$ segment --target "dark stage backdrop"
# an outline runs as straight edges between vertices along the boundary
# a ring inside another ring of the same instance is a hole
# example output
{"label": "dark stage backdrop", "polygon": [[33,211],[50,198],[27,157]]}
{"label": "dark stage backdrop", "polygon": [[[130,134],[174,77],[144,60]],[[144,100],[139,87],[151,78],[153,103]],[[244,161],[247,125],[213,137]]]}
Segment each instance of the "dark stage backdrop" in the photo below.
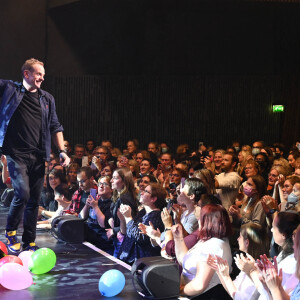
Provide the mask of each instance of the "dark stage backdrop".
{"label": "dark stage backdrop", "polygon": [[65,128],[65,137],[73,143],[85,142],[86,138],[92,138],[99,142],[103,139],[109,139],[117,146],[123,148],[129,138],[138,138],[142,147],[146,147],[149,141],[167,142],[173,147],[186,142],[195,148],[199,141],[204,141],[216,147],[224,147],[236,139],[244,143],[251,143],[255,140],[262,139],[269,143],[280,140],[280,136],[283,128],[283,115],[279,113],[272,113],[272,103],[286,103],[286,91],[291,89],[291,78],[284,78],[265,76],[245,76],[161,77],[146,77],[138,76],[132,77],[64,76],[59,76],[46,79],[56,99],[57,112]]}
{"label": "dark stage backdrop", "polygon": [[[20,66],[28,57],[36,57],[46,63],[46,79],[43,86],[56,97],[58,115],[65,128],[65,136],[73,143],[82,142],[91,137],[97,140],[111,139],[115,145],[123,148],[129,138],[138,138],[143,148],[149,140],[167,141],[173,148],[180,143],[187,142],[194,148],[200,140],[218,147],[224,147],[236,139],[244,143],[250,143],[257,139],[263,139],[268,143],[280,141],[289,146],[300,138],[300,4],[280,1],[177,0],[11,0],[1,2],[0,19],[0,78],[20,80]],[[272,103],[286,104],[286,111],[283,115],[270,113]]]}

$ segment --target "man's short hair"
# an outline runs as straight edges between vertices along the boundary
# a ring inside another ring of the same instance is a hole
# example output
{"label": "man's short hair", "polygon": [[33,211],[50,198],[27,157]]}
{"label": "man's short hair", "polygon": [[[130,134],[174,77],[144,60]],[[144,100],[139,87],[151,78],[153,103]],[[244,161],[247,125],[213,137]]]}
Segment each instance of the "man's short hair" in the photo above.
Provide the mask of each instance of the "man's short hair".
{"label": "man's short hair", "polygon": [[78,174],[82,172],[84,172],[87,178],[90,179],[92,176],[93,178],[93,172],[92,168],[88,166],[83,166],[85,167],[81,167],[79,170]]}
{"label": "man's short hair", "polygon": [[77,148],[83,148],[84,150],[85,146],[82,144],[77,144],[74,146],[74,150]]}
{"label": "man's short hair", "polygon": [[29,58],[31,59],[26,60],[21,69],[23,79],[24,77],[24,71],[27,70],[31,71],[32,73],[33,69],[33,65],[38,64],[42,65],[43,67],[44,65],[44,63],[34,58]]}
{"label": "man's short hair", "polygon": [[227,151],[223,154],[226,155],[224,154],[229,155],[232,157],[232,164],[235,163],[236,163],[235,167],[238,165],[239,161],[238,157],[235,153],[229,152],[228,153]]}

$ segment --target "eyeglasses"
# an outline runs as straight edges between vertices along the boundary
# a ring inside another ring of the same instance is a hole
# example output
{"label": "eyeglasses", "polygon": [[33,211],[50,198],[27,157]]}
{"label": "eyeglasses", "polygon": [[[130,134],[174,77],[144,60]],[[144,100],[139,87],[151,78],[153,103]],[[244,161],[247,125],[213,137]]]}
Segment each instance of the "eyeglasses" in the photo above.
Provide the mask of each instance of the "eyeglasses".
{"label": "eyeglasses", "polygon": [[103,187],[109,186],[109,184],[105,182],[100,182],[99,181],[98,186],[105,186]]}
{"label": "eyeglasses", "polygon": [[79,184],[84,184],[88,179],[88,178],[84,180],[77,180]]}
{"label": "eyeglasses", "polygon": [[170,174],[170,177],[180,177],[180,175],[178,174]]}
{"label": "eyeglasses", "polygon": [[49,175],[49,181],[56,180],[59,178],[52,176],[54,177],[50,177]]}
{"label": "eyeglasses", "polygon": [[95,152],[95,154],[102,155],[106,155],[108,153],[102,152]]}

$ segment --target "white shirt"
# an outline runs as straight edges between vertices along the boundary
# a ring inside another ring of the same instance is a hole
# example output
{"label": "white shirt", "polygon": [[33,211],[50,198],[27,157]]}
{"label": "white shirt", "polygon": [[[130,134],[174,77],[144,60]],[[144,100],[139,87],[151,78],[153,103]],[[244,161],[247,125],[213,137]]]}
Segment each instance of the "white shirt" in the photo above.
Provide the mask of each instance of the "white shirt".
{"label": "white shirt", "polygon": [[[227,260],[230,267],[232,263],[232,256],[230,247],[228,239],[211,238],[210,240],[204,242],[202,241],[197,242],[187,253],[184,257],[182,267],[183,267],[182,276],[184,283],[186,284],[195,278],[197,271],[197,262],[206,262],[209,254],[217,255]],[[206,289],[202,292],[204,293],[208,290],[221,283],[217,274],[215,272]]]}

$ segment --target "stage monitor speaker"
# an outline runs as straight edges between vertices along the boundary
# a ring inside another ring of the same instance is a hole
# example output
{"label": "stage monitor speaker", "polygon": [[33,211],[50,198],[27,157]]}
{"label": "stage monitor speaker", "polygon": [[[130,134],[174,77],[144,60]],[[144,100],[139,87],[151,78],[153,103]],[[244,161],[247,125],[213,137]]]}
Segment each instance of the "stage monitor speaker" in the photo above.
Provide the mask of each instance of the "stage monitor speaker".
{"label": "stage monitor speaker", "polygon": [[145,298],[152,299],[163,299],[178,298],[180,291],[180,277],[179,268],[177,264],[164,258],[160,256],[156,256],[154,257],[147,257],[138,259],[133,265],[131,270],[133,283],[137,292]]}
{"label": "stage monitor speaker", "polygon": [[82,243],[84,240],[84,220],[81,219],[76,216],[70,215],[66,215],[62,216],[59,216],[53,219],[51,225],[51,230],[52,234],[54,237],[67,243]]}

